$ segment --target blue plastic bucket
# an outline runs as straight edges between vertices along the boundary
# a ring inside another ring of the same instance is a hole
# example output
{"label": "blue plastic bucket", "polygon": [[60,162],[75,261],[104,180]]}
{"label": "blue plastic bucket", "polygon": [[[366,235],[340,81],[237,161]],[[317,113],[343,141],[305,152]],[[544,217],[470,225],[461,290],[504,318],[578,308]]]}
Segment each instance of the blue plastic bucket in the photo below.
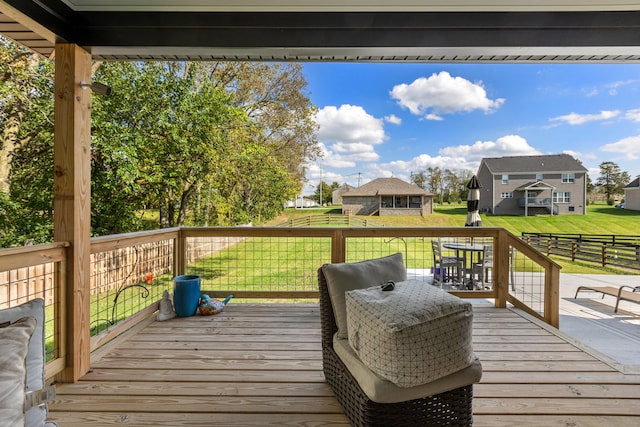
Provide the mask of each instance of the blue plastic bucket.
{"label": "blue plastic bucket", "polygon": [[173,294],[174,302],[174,309],[178,317],[187,317],[192,316],[196,313],[201,293],[200,288],[201,278],[197,275],[183,275],[174,277],[174,290]]}

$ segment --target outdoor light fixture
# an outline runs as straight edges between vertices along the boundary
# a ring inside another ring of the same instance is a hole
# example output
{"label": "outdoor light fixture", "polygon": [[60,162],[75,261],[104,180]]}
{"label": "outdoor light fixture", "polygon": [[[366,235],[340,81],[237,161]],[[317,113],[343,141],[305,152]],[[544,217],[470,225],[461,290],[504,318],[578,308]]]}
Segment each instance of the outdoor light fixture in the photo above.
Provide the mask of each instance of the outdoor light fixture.
{"label": "outdoor light fixture", "polygon": [[84,89],[90,88],[91,89],[93,93],[106,96],[110,95],[112,88],[109,86],[98,82],[88,83],[81,81],[80,86]]}

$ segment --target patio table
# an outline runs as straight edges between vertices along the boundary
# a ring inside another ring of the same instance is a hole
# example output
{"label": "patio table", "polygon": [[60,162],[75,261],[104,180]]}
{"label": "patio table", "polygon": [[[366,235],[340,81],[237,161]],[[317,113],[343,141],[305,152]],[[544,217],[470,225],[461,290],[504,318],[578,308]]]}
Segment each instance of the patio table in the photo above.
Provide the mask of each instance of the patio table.
{"label": "patio table", "polygon": [[[448,249],[455,250],[457,258],[460,258],[460,253],[462,252],[464,284],[467,289],[473,290],[473,278],[471,277],[472,271],[468,267],[468,265],[473,265],[474,261],[474,254],[478,254],[477,256],[478,262],[480,258],[480,253],[484,251],[484,245],[480,244],[466,243],[443,243],[443,247]],[[468,263],[467,253],[470,253],[469,259],[470,263]]]}

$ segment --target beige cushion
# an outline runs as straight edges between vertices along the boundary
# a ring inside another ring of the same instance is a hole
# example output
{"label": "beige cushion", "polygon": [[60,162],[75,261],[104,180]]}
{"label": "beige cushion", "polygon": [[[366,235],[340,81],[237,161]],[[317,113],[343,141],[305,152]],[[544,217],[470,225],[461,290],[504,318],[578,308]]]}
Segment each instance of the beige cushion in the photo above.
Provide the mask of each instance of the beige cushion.
{"label": "beige cushion", "polygon": [[328,293],[330,297],[338,329],[339,338],[348,338],[347,326],[345,298],[345,292],[350,290],[366,288],[375,285],[380,285],[390,280],[398,282],[406,280],[406,271],[401,252],[390,256],[354,263],[342,263],[328,264],[321,266],[327,282]]}
{"label": "beige cushion", "polygon": [[32,317],[25,317],[6,327],[0,329],[0,424],[8,426],[24,426],[24,408],[26,384],[26,358],[30,339],[36,325],[36,320]]}
{"label": "beige cushion", "polygon": [[472,325],[473,313],[471,303],[421,281],[396,282],[395,290],[385,292],[378,286],[346,292],[346,305],[349,343],[365,365],[380,376],[401,387],[410,387],[431,382],[470,366],[475,360],[472,347]]}
{"label": "beige cushion", "polygon": [[[32,317],[36,319],[36,326],[33,332],[29,345],[27,356],[27,391],[35,391],[44,389],[45,376],[44,317],[44,300],[39,298],[11,308],[0,310],[0,324],[6,322],[13,322],[24,317]],[[42,427],[45,423],[48,411],[47,404],[30,408],[25,415],[25,427]]]}
{"label": "beige cushion", "polygon": [[360,386],[364,392],[372,401],[380,403],[396,403],[430,396],[448,391],[479,382],[482,376],[482,367],[480,362],[476,357],[470,366],[452,374],[429,383],[411,387],[400,387],[372,372],[358,357],[349,344],[347,339],[339,339],[335,333],[333,343],[334,349]]}

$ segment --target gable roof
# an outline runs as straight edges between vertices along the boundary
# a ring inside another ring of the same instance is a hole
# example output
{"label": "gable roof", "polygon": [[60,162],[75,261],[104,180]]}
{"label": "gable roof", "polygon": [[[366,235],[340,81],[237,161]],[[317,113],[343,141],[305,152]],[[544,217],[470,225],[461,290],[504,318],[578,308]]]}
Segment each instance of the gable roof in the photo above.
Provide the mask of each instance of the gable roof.
{"label": "gable roof", "polygon": [[357,188],[351,189],[343,194],[343,197],[360,196],[368,196],[401,195],[433,195],[416,185],[408,183],[395,177],[389,178],[378,178]]}
{"label": "gable roof", "polygon": [[535,182],[530,182],[519,187],[515,189],[519,191],[532,190],[538,190],[555,189],[555,187],[550,184],[547,183],[542,181],[539,181]]}
{"label": "gable roof", "polygon": [[586,172],[587,170],[580,162],[570,155],[566,154],[559,154],[557,155],[519,156],[512,156],[493,158],[484,158],[482,161],[492,174],[509,173],[523,173],[546,172]]}
{"label": "gable roof", "polygon": [[631,189],[640,188],[640,177],[637,177],[637,178],[628,184],[623,188],[627,189]]}

